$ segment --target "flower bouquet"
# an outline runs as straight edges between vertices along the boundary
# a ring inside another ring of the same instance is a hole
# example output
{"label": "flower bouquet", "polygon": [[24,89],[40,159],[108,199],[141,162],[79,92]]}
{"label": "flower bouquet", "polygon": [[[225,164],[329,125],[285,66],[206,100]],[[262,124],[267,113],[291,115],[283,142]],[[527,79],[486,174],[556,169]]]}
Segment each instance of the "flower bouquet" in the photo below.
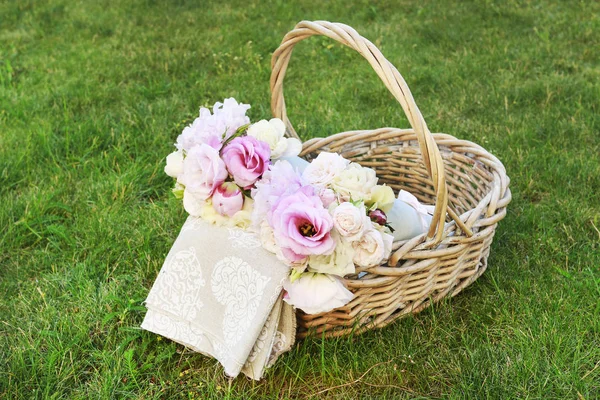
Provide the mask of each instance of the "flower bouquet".
{"label": "flower bouquet", "polygon": [[[166,261],[147,300],[149,312],[142,326],[216,358],[224,365],[229,376],[241,372],[258,379],[269,364],[293,343],[295,318],[292,307],[308,314],[319,314],[345,305],[355,297],[344,285],[342,277],[356,274],[356,267],[368,268],[378,266],[390,257],[393,241],[406,239],[423,232],[429,225],[431,208],[419,204],[415,197],[402,190],[397,200],[391,187],[379,184],[374,170],[348,160],[336,153],[322,152],[310,163],[299,157],[302,147],[299,140],[285,137],[286,127],[280,119],[262,120],[252,124],[246,114],[250,106],[230,98],[214,105],[212,114],[207,108],[201,108],[199,117],[177,137],[176,151],[167,156],[165,172],[175,179],[174,193],[190,216]],[[209,319],[201,316],[204,303],[214,303]],[[211,275],[211,290],[205,289],[207,275]],[[260,362],[254,363],[257,352],[264,354]],[[193,313],[180,313],[193,308]],[[253,335],[246,335],[253,328]],[[267,297],[272,300],[261,303]]]}

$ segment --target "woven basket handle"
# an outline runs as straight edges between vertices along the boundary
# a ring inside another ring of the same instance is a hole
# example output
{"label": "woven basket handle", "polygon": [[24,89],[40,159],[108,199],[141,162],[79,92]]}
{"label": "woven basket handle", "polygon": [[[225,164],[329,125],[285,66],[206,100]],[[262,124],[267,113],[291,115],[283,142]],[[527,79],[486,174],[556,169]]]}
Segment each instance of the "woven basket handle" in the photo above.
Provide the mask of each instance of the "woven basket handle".
{"label": "woven basket handle", "polygon": [[448,198],[443,161],[438,148],[421,114],[405,81],[398,71],[383,55],[375,45],[360,35],[352,28],[343,24],[324,21],[302,21],[284,37],[279,47],[273,54],[271,62],[272,72],[270,82],[271,94],[271,108],[274,116],[283,120],[290,136],[299,138],[287,116],[283,91],[283,82],[294,45],[298,42],[313,35],[321,35],[329,37],[359,52],[370,64],[386,86],[402,107],[417,137],[425,166],[432,180],[436,195],[435,209],[430,228],[427,235],[427,241],[433,240],[432,245],[439,243],[443,238],[446,211],[461,227],[465,227],[461,220],[448,206]]}

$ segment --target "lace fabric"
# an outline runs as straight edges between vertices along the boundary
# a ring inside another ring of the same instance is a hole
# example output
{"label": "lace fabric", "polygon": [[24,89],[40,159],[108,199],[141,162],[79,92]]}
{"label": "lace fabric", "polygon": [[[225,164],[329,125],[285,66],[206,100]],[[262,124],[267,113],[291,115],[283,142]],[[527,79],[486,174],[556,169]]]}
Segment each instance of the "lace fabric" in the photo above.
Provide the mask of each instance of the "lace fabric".
{"label": "lace fabric", "polygon": [[260,379],[266,367],[271,365],[280,354],[290,349],[295,339],[295,314],[292,308],[281,300],[282,285],[290,270],[274,256],[262,248],[257,237],[249,232],[234,228],[219,227],[193,217],[189,217],[168,255],[146,300],[148,311],[142,324],[142,328],[168,338],[198,352],[215,358],[222,364],[227,375],[236,376],[241,372],[254,379]]}

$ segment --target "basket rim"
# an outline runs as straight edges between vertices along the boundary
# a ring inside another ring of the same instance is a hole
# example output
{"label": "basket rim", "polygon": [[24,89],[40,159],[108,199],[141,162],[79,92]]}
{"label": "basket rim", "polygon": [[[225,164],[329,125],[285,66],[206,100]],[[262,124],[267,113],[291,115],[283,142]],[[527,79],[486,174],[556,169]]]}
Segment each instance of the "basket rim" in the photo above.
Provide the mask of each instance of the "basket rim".
{"label": "basket rim", "polygon": [[[460,139],[445,133],[431,133],[442,154],[448,153],[445,149],[451,147],[464,150],[462,153],[487,167],[492,177],[489,188],[485,196],[480,199],[477,205],[458,215],[461,221],[471,229],[491,226],[495,225],[506,216],[506,207],[510,202],[512,198],[509,186],[510,180],[502,163],[498,158],[481,146],[471,141]],[[394,253],[390,263],[383,267],[357,268],[357,272],[381,272],[380,268],[398,268],[404,268],[397,265],[400,260],[406,258],[423,259],[419,252],[427,252],[431,256],[433,249],[441,245],[454,246],[474,242],[480,239],[483,233],[475,232],[470,236],[465,235],[454,219],[445,223],[443,239],[437,244],[432,244],[431,240],[427,240],[427,232],[408,240],[394,242],[393,247]],[[310,139],[304,142],[301,158],[326,146],[330,146],[328,150],[337,152],[345,145],[359,140],[369,142],[401,138],[401,142],[412,141],[418,141],[414,129],[410,128],[401,128],[386,127],[382,128],[345,131],[323,137],[318,137]],[[444,252],[439,255],[447,255],[455,249],[448,249]],[[477,218],[484,212],[485,218]]]}

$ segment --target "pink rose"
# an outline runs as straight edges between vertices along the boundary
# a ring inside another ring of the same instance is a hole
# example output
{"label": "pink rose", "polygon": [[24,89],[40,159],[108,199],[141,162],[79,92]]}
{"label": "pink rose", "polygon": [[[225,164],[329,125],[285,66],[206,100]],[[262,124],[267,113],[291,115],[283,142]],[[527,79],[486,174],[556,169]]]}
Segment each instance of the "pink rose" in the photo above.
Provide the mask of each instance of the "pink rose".
{"label": "pink rose", "polygon": [[221,215],[230,217],[242,209],[244,202],[244,197],[239,187],[235,184],[231,182],[226,182],[218,186],[214,192],[212,199],[213,208]]}
{"label": "pink rose", "polygon": [[222,151],[222,155],[229,172],[233,177],[236,184],[243,188],[251,187],[261,176],[268,168],[270,164],[270,147],[266,142],[260,141],[250,136],[244,136],[233,139]]}
{"label": "pink rose", "polygon": [[333,227],[333,219],[318,197],[314,193],[312,187],[304,187],[294,193],[283,197],[275,204],[270,220],[272,224],[275,238],[285,257],[291,261],[298,261],[310,255],[330,254],[335,249],[335,243],[330,233]]}
{"label": "pink rose", "polygon": [[228,175],[225,165],[217,150],[206,144],[202,144],[194,147],[188,152],[183,162],[183,173],[179,180],[185,186],[186,190],[191,193],[200,200],[207,200],[213,193],[216,188],[224,182]]}

